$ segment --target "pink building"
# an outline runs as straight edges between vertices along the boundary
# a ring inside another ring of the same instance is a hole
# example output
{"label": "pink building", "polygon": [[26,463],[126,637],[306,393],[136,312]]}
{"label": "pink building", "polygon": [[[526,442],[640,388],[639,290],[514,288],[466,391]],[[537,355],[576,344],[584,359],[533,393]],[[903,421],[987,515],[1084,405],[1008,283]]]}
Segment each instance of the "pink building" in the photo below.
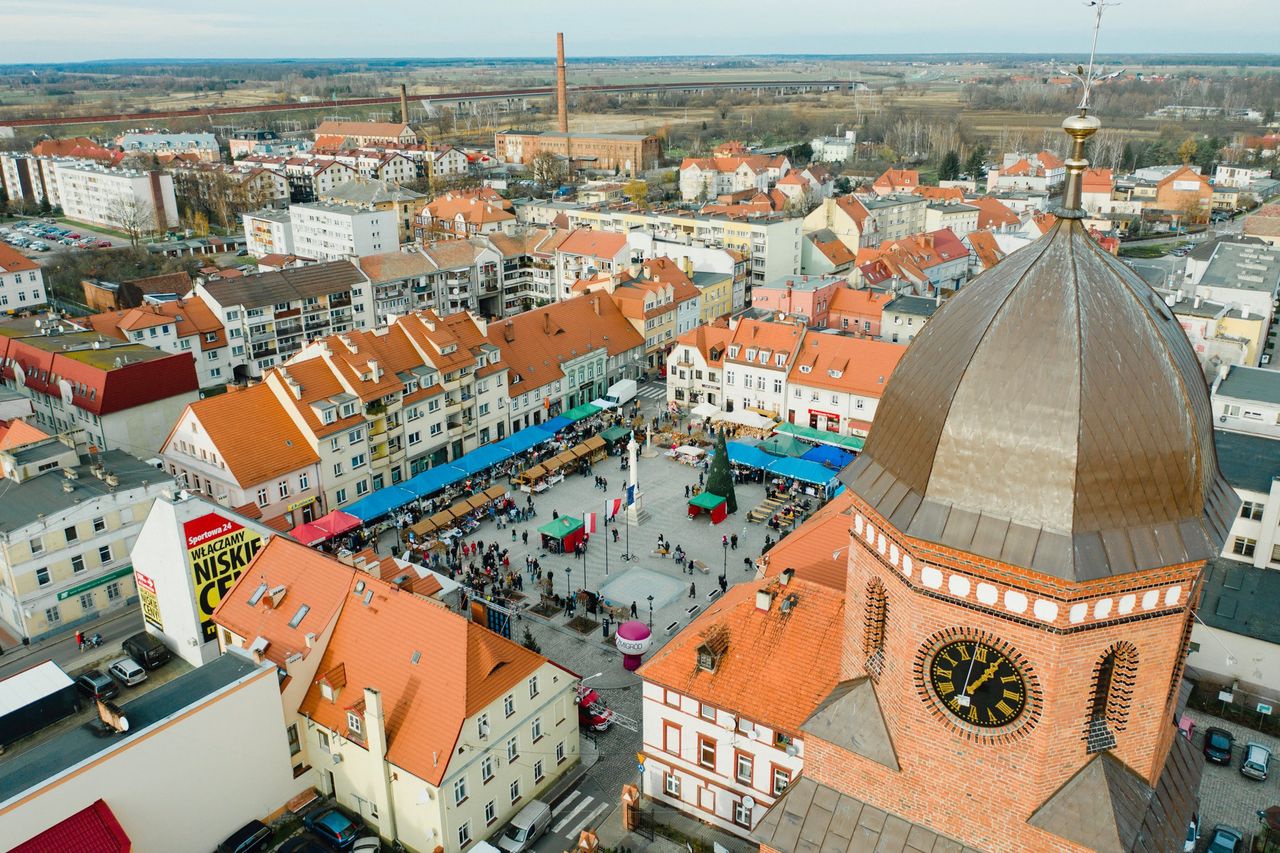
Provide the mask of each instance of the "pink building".
{"label": "pink building", "polygon": [[832,297],[837,290],[847,286],[847,279],[841,275],[815,276],[796,275],[787,277],[762,285],[756,285],[752,290],[752,307],[768,311],[776,311],[789,315],[802,317],[806,325],[826,326]]}

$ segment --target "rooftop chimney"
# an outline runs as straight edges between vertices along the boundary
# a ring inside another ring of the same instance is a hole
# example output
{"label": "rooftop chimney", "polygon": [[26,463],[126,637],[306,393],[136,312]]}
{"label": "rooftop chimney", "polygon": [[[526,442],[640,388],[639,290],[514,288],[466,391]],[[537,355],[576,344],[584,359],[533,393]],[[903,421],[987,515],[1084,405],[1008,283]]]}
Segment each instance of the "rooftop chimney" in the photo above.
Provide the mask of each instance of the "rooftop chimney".
{"label": "rooftop chimney", "polygon": [[794,576],[795,572],[794,568],[787,568],[782,571],[779,576],[779,581],[780,585],[786,586]]}
{"label": "rooftop chimney", "polygon": [[772,593],[766,589],[761,589],[756,591],[756,605],[757,609],[767,612],[770,608],[772,599]]}
{"label": "rooftop chimney", "polygon": [[557,86],[558,130],[563,133],[568,133],[567,86],[563,33],[557,33],[556,37],[557,53]]}

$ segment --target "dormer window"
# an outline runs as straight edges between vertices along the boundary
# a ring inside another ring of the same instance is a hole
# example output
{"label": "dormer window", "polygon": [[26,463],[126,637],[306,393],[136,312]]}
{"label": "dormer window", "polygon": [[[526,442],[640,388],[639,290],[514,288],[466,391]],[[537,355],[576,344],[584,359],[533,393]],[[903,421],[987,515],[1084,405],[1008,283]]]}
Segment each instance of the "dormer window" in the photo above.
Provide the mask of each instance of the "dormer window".
{"label": "dormer window", "polygon": [[842,377],[842,371],[835,369],[828,369],[828,375],[832,378],[838,379]]}
{"label": "dormer window", "polygon": [[729,347],[728,356],[730,358],[737,358],[740,349],[738,345],[732,345]]}
{"label": "dormer window", "polygon": [[348,710],[346,717],[348,730],[351,735],[362,736],[362,717],[353,710]]}
{"label": "dormer window", "polygon": [[342,406],[342,418],[350,417],[356,415],[356,405],[353,403],[347,403]]}
{"label": "dormer window", "polygon": [[799,368],[800,373],[805,374],[809,374],[812,369],[810,365],[801,365]]}
{"label": "dormer window", "polygon": [[747,349],[745,357],[747,361],[754,361],[756,357],[757,352],[756,348],[752,347]]}
{"label": "dormer window", "polygon": [[776,366],[784,366],[786,357],[784,353],[779,353],[775,355],[775,362]]}
{"label": "dormer window", "polygon": [[323,410],[322,417],[322,422],[325,424],[332,424],[336,419],[336,411],[332,408],[327,408]]}
{"label": "dormer window", "polygon": [[729,630],[722,624],[717,624],[703,634],[704,642],[696,648],[697,667],[701,670],[714,673],[728,648],[729,638]]}

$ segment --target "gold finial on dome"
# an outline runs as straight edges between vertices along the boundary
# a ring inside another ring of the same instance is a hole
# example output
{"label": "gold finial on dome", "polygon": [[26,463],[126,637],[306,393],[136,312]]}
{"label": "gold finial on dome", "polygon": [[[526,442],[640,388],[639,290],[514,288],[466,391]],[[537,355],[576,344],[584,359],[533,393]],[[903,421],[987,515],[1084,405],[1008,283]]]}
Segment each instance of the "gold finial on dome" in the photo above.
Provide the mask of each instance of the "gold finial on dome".
{"label": "gold finial on dome", "polygon": [[1058,214],[1062,218],[1084,218],[1086,214],[1082,206],[1082,185],[1083,175],[1089,164],[1085,156],[1085,143],[1102,125],[1095,116],[1088,115],[1089,98],[1094,85],[1118,77],[1124,69],[1103,75],[1101,66],[1095,67],[1097,41],[1103,10],[1119,3],[1109,3],[1104,0],[1092,0],[1085,4],[1096,9],[1092,44],[1088,68],[1078,65],[1075,71],[1059,69],[1060,73],[1074,78],[1082,84],[1082,95],[1077,114],[1069,117],[1062,122],[1063,129],[1073,140],[1072,149],[1065,165],[1067,172],[1062,204]]}

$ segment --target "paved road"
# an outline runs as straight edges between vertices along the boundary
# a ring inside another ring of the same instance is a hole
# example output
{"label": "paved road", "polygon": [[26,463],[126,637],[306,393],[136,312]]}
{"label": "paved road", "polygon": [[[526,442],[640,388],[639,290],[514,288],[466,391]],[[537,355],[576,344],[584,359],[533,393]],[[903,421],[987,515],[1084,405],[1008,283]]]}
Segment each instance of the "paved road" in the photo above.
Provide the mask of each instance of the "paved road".
{"label": "paved road", "polygon": [[[100,649],[89,649],[83,652],[77,649],[73,634],[48,640],[33,646],[6,648],[0,659],[0,679],[51,659],[68,672],[75,672],[100,655]],[[135,605],[126,607],[84,628],[87,637],[100,632],[104,641],[103,648],[118,649],[124,639],[143,629],[143,621],[140,610]]]}

